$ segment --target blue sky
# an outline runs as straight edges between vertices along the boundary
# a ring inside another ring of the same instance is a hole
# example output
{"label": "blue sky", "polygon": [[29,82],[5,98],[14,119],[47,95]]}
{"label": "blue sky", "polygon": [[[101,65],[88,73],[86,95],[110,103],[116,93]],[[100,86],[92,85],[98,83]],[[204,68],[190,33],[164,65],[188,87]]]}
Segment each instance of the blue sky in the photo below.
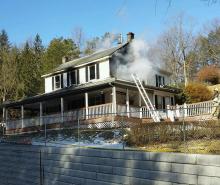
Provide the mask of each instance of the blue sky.
{"label": "blue sky", "polygon": [[88,39],[89,38],[102,35],[107,31],[125,34],[130,31],[134,32],[138,36],[145,36],[149,39],[154,39],[162,32],[165,30],[168,18],[184,12],[187,16],[192,16],[196,24],[196,29],[198,30],[206,23],[210,20],[220,17],[220,3],[213,4],[209,4],[203,0],[171,0],[171,6],[167,9],[170,0],[1,0],[0,5],[0,29],[5,29],[8,33],[11,42],[19,45],[26,40],[34,37],[39,32],[44,44],[47,44],[52,38],[61,36],[70,38],[75,27],[82,27]]}

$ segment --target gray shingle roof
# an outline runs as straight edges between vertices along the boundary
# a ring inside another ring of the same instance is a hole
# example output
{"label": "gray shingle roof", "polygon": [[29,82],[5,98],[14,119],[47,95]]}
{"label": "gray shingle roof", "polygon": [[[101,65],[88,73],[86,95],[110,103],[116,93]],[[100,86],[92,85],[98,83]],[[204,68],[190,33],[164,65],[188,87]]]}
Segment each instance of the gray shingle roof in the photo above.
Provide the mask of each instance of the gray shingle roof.
{"label": "gray shingle roof", "polygon": [[127,43],[119,46],[118,46],[105,50],[93,53],[93,54],[86,56],[85,56],[81,58],[70,61],[63,64],[62,64],[55,69],[54,71],[58,71],[67,69],[68,68],[74,67],[88,63],[98,59],[100,59],[104,57],[110,56],[114,53],[119,49],[125,46]]}

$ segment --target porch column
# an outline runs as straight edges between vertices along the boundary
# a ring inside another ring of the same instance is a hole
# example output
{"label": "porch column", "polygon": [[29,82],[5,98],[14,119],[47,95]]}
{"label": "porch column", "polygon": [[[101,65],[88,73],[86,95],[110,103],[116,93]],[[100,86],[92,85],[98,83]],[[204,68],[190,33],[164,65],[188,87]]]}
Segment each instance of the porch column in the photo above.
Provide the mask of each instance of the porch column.
{"label": "porch column", "polygon": [[126,89],[126,108],[127,116],[130,117],[130,110],[129,97],[129,91],[130,90]]}
{"label": "porch column", "polygon": [[143,116],[142,107],[142,98],[140,92],[138,94],[139,102],[140,114],[140,118],[144,117]]}
{"label": "porch column", "polygon": [[21,105],[21,120],[22,128],[24,128],[24,105]]}
{"label": "porch column", "polygon": [[8,118],[8,109],[6,107],[5,112],[5,121],[7,124]]}
{"label": "porch column", "polygon": [[116,100],[116,87],[112,87],[112,113],[115,114],[117,113],[117,109]]}
{"label": "porch column", "polygon": [[40,126],[44,125],[43,124],[43,106],[41,101],[40,103]]}
{"label": "porch column", "polygon": [[88,102],[88,93],[86,91],[85,96],[85,103],[86,115],[86,119],[88,119],[89,115]]}
{"label": "porch column", "polygon": [[3,115],[2,113],[3,122],[5,122],[5,107],[3,107]]}
{"label": "porch column", "polygon": [[64,101],[62,96],[60,100],[61,106],[61,123],[64,123]]}

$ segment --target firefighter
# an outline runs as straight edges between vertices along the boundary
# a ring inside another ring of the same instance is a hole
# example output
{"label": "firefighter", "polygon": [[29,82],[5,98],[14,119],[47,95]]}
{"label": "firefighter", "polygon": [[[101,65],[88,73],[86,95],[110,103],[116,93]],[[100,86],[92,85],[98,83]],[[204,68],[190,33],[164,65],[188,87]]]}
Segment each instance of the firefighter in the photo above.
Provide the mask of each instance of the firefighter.
{"label": "firefighter", "polygon": [[214,90],[213,102],[212,115],[213,116],[217,116],[218,119],[220,116],[220,94],[218,89],[216,87]]}

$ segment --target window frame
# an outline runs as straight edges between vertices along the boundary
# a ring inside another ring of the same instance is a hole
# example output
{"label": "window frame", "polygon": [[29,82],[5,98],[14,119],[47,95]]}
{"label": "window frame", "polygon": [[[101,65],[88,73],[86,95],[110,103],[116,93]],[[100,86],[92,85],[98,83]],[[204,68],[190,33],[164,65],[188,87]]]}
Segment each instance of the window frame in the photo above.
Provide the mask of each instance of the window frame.
{"label": "window frame", "polygon": [[[52,77],[52,89],[53,91],[56,90],[64,88],[63,87],[63,75],[62,74],[58,74]],[[56,81],[56,77],[59,77],[59,81]],[[56,85],[60,84],[59,85],[59,86]]]}
{"label": "window frame", "polygon": [[[68,74],[68,79],[69,77],[68,82],[69,82],[68,86],[77,85],[78,85],[78,81],[77,76],[78,78],[77,71],[78,70],[71,70],[73,71],[69,71]],[[73,84],[73,78],[71,77],[74,77],[75,79]],[[71,74],[75,73],[74,74],[74,75]]]}
{"label": "window frame", "polygon": [[[91,64],[93,65],[89,65],[88,68],[88,81],[92,81],[97,79],[97,71],[96,67],[97,69],[97,64]],[[94,67],[94,77],[95,78],[91,79],[91,70],[90,72],[91,67]]]}
{"label": "window frame", "polygon": [[157,75],[157,73],[155,77],[156,77],[156,87],[160,87],[165,85],[165,77],[161,75]]}

